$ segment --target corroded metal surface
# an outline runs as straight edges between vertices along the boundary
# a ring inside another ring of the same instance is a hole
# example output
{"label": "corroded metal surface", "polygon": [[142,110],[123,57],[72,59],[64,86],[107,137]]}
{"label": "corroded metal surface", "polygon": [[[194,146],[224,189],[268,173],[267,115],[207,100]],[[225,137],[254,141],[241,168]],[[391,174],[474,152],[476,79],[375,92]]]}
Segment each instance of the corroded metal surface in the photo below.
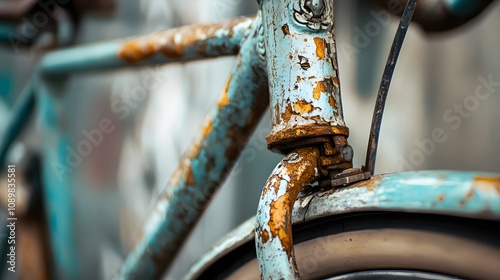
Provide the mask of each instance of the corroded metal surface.
{"label": "corroded metal surface", "polygon": [[304,148],[294,151],[283,159],[274,170],[266,183],[260,199],[256,219],[255,241],[257,249],[257,253],[262,279],[299,279],[293,251],[292,226],[291,212],[296,199],[300,191],[307,185],[312,183],[319,178],[318,166],[319,152],[316,148]]}
{"label": "corroded metal surface", "polygon": [[433,171],[419,171],[381,175],[347,187],[316,194],[300,197],[295,205],[294,212],[295,221],[306,221],[329,215],[371,210],[415,212],[442,214],[473,218],[500,220],[500,174],[471,172]]}
{"label": "corroded metal surface", "polygon": [[[240,35],[245,34],[244,30],[248,30],[250,28],[253,18],[244,17],[218,24],[187,26],[182,27],[161,32],[130,40],[122,44],[118,52],[118,56],[123,59],[130,62],[138,62],[151,57],[156,54],[160,53],[168,58],[176,58],[185,59],[191,57],[212,57],[231,54],[237,54],[242,39]],[[233,38],[234,34],[238,35]]]}
{"label": "corroded metal surface", "polygon": [[329,135],[341,135],[348,136],[349,132],[344,122],[342,109],[335,42],[333,25],[333,1],[318,0],[314,1],[297,0],[275,1],[261,1],[261,9],[263,14],[267,67],[270,82],[272,131],[268,137],[268,144],[271,149],[285,153],[281,146],[297,142],[301,139]]}
{"label": "corroded metal surface", "polygon": [[196,25],[181,27],[136,38],[125,41],[117,41],[105,42],[69,48],[48,53],[41,60],[39,67],[42,74],[48,77],[56,77],[72,73],[113,69],[130,66],[152,65],[175,62],[184,62],[226,55],[236,55],[244,38],[248,36],[254,30],[251,28],[254,18],[244,17],[219,24]]}
{"label": "corroded metal surface", "polygon": [[[243,44],[238,59],[220,99],[217,107],[209,116],[201,132],[201,137],[181,160],[179,166],[161,195],[142,232],[138,243],[127,259],[122,269],[120,279],[127,279],[127,277],[138,277],[142,279],[158,279],[167,268],[190,231],[206,207],[210,198],[222,183],[263,114],[268,107],[268,93],[265,72],[260,63],[256,52],[257,32],[253,32],[251,37],[247,38]],[[253,30],[257,31],[260,21],[256,20],[252,26]]]}
{"label": "corroded metal surface", "polygon": [[[410,213],[422,213],[442,215],[451,215],[461,217],[487,219],[500,221],[500,174],[488,173],[441,171],[421,171],[417,172],[411,172],[380,175],[368,181],[362,182],[349,187],[300,196],[295,203],[292,218],[294,224],[313,220],[327,216],[366,211],[402,211]],[[188,275],[199,275],[211,265],[206,260],[207,255],[212,259],[219,259],[242,244],[249,242],[254,238],[251,234],[255,228],[244,227],[245,231],[239,230],[230,234],[232,242],[224,244],[220,243],[212,249],[194,265]],[[239,239],[234,240],[239,233]],[[191,276],[186,279],[196,279]]]}

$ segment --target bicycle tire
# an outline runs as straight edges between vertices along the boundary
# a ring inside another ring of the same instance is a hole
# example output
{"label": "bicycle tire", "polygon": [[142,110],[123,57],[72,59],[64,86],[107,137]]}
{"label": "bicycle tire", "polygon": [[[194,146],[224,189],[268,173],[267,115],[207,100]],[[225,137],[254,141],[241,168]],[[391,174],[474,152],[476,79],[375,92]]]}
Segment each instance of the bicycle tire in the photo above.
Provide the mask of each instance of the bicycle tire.
{"label": "bicycle tire", "polygon": [[[500,279],[500,222],[496,221],[478,220],[439,215],[423,214],[371,212],[328,217],[294,226],[294,235],[295,251],[301,279],[320,279],[348,274],[355,272],[378,271],[406,271],[428,273],[437,277],[428,279],[458,278],[475,279]],[[235,249],[221,258],[200,274],[197,279],[260,279],[253,240]]]}

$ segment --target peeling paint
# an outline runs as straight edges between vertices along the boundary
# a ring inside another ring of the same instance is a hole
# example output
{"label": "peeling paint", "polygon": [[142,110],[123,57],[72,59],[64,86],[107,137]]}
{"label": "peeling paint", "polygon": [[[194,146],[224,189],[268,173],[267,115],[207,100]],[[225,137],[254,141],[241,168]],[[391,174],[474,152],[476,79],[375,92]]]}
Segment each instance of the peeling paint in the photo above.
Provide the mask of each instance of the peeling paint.
{"label": "peeling paint", "polygon": [[483,190],[490,191],[496,191],[499,195],[500,193],[500,177],[476,177],[474,180],[474,186]]}
{"label": "peeling paint", "polygon": [[291,220],[293,206],[299,193],[304,187],[318,179],[319,175],[317,171],[318,166],[319,150],[312,148],[305,148],[296,150],[284,158],[277,166],[267,181],[262,193],[259,203],[255,236],[255,240],[257,248],[257,254],[263,279],[297,279],[298,275],[294,258]]}
{"label": "peeling paint", "polygon": [[[281,116],[272,118],[272,130],[267,139],[269,148],[277,152],[285,153],[292,147],[300,147],[303,141],[311,138],[332,135],[335,130],[344,130],[345,124],[343,117],[341,98],[337,72],[335,42],[332,14],[324,15],[324,11],[333,11],[333,1],[324,2],[324,8],[319,9],[317,5],[307,1],[293,11],[289,10],[298,1],[285,0],[283,1],[261,1],[261,10],[263,14],[266,44],[267,71],[271,80],[270,87],[272,116]],[[311,13],[303,12],[318,8],[318,17],[310,17]],[[315,127],[336,127],[336,129],[324,129]],[[328,134],[314,134],[318,132]]]}
{"label": "peeling paint", "polygon": [[185,56],[215,56],[231,54],[236,54],[239,48],[239,44],[231,44],[243,38],[240,36],[234,40],[236,31],[239,35],[243,30],[248,28],[253,20],[252,18],[244,17],[223,23],[215,24],[186,26],[156,33],[124,42],[120,47],[117,56],[129,62],[134,63],[150,58],[157,54],[161,53],[168,58],[181,58]]}
{"label": "peeling paint", "polygon": [[325,51],[327,48],[327,44],[324,38],[315,37],[314,40],[314,42],[316,46],[316,56],[320,59],[326,58],[325,57]]}
{"label": "peeling paint", "polygon": [[[155,209],[148,218],[143,229],[143,235],[123,265],[119,279],[126,279],[126,275],[140,275],[141,279],[158,279],[168,267],[185,239],[205,209],[210,199],[226,178],[253,131],[259,123],[261,117],[268,108],[269,100],[268,85],[264,68],[258,58],[256,32],[252,32],[252,36],[247,38],[242,45],[240,52],[227,84],[221,95],[220,102],[208,116],[206,124],[200,130],[199,137],[180,161],[179,166],[155,205]],[[252,30],[258,30],[261,20],[257,18],[252,25]]]}

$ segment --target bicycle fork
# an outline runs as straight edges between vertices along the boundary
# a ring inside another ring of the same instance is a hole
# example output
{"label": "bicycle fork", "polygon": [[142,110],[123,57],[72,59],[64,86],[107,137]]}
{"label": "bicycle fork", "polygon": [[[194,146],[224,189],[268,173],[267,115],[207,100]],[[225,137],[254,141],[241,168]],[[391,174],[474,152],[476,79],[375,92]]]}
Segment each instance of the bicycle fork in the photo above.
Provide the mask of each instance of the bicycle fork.
{"label": "bicycle fork", "polygon": [[269,79],[272,130],[267,139],[269,149],[288,155],[277,166],[266,183],[259,203],[255,236],[259,266],[263,279],[299,279],[293,248],[291,219],[293,206],[300,191],[309,184],[319,181],[319,187],[334,187],[369,178],[370,174],[357,169],[352,169],[353,150],[347,141],[349,130],[345,124],[343,116],[334,32],[334,1],[316,0],[259,0],[263,23],[262,35],[259,39],[259,52],[264,56]]}

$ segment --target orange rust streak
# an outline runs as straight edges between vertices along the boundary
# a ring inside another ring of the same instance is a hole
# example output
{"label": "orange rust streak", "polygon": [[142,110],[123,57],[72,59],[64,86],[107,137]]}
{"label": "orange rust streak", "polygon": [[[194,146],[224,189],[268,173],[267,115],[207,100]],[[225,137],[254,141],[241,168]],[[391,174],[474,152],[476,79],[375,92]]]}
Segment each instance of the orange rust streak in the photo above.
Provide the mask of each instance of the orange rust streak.
{"label": "orange rust streak", "polygon": [[186,184],[192,186],[194,186],[196,183],[193,173],[192,168],[193,167],[189,166],[190,167],[185,170],[186,171],[185,176]]}
{"label": "orange rust streak", "polygon": [[465,196],[460,202],[461,205],[465,205],[469,199],[470,200],[473,196],[474,194],[474,190],[472,187],[466,194]]}
{"label": "orange rust streak", "polygon": [[290,35],[290,32],[288,24],[284,24],[281,29],[282,29],[283,33],[286,35]]}
{"label": "orange rust streak", "polygon": [[316,83],[316,86],[313,91],[313,98],[317,100],[319,100],[320,97],[322,92],[325,92],[325,87],[323,81],[320,81]]}
{"label": "orange rust streak", "polygon": [[337,108],[337,104],[333,96],[333,94],[330,94],[329,99],[329,103],[332,108]]}
{"label": "orange rust streak", "polygon": [[281,119],[286,123],[288,123],[290,121],[293,114],[293,112],[292,108],[290,104],[289,103],[285,109],[285,112],[281,115]]}
{"label": "orange rust streak", "polygon": [[495,191],[499,194],[500,194],[500,178],[482,177],[477,177],[475,178],[474,179],[474,186],[483,190],[490,191],[494,190]]}
{"label": "orange rust streak", "polygon": [[265,230],[261,233],[261,237],[262,243],[266,244],[269,239],[269,234],[267,230]]}
{"label": "orange rust streak", "polygon": [[[291,213],[296,199],[299,193],[306,185],[311,183],[317,179],[316,169],[318,165],[319,151],[314,148],[303,148],[293,152],[299,156],[294,158],[286,157],[281,163],[284,167],[283,171],[290,177],[285,194],[274,200],[270,205],[270,217],[268,224],[272,238],[278,237],[283,247],[289,258],[291,258],[293,253],[293,244],[291,220]],[[282,180],[276,174],[270,178],[278,180],[274,180],[274,184],[270,184],[271,179],[269,179],[264,190],[264,194],[268,192],[277,192]]]}
{"label": "orange rust streak", "polygon": [[232,20],[226,23],[186,26],[165,31],[130,40],[123,43],[118,52],[119,57],[129,62],[138,62],[151,57],[157,53],[161,53],[168,58],[178,58],[183,56],[185,48],[191,46],[197,47],[199,54],[203,56],[206,55],[206,42],[210,39],[217,37],[217,33],[222,30],[228,31],[228,38],[232,37],[234,33],[234,27],[238,24],[249,19],[248,17],[244,17]]}
{"label": "orange rust streak", "polygon": [[315,37],[314,40],[314,42],[316,46],[316,55],[319,59],[323,59],[325,56],[325,50],[327,47],[327,45],[325,39],[317,37]]}
{"label": "orange rust streak", "polygon": [[231,83],[232,75],[233,74],[231,74],[228,79],[225,86],[223,93],[219,100],[218,105],[219,109],[220,108],[229,104],[229,88]]}
{"label": "orange rust streak", "polygon": [[313,111],[314,110],[314,106],[308,102],[304,100],[300,100],[300,101],[294,103],[293,106],[294,111],[301,114],[309,113]]}
{"label": "orange rust streak", "polygon": [[336,86],[337,84],[337,87],[340,87],[340,82],[338,78],[339,77],[333,77],[333,81]]}
{"label": "orange rust streak", "polygon": [[365,188],[370,191],[376,190],[375,189],[379,186],[378,181],[379,183],[382,179],[380,177],[376,177],[366,181],[364,181],[351,185],[350,188]]}
{"label": "orange rust streak", "polygon": [[213,123],[211,119],[204,127],[203,129],[202,136],[203,139],[207,137],[212,130],[213,128]]}

